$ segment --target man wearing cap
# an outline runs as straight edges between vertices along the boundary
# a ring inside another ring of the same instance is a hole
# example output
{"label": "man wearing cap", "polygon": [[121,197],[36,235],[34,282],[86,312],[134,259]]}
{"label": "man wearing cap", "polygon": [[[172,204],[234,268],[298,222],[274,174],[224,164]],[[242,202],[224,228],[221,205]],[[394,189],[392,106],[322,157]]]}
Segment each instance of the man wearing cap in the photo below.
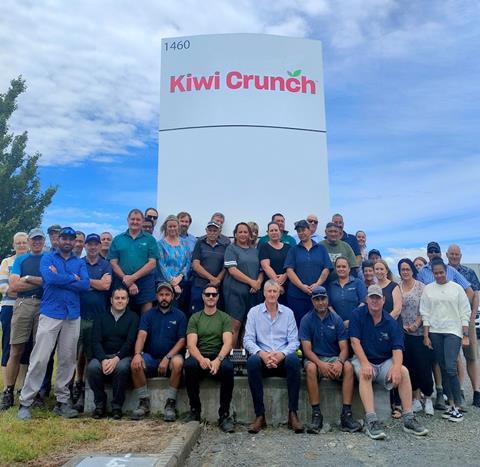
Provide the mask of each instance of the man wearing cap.
{"label": "man wearing cap", "polygon": [[296,433],[302,433],[304,428],[297,415],[300,384],[301,363],[296,353],[299,345],[297,328],[292,310],[278,302],[280,294],[280,285],[270,278],[265,284],[263,290],[265,302],[250,309],[247,318],[243,343],[245,348],[250,355],[247,362],[248,379],[256,417],[247,430],[251,433],[257,433],[266,426],[264,401],[263,400],[263,377],[279,376],[287,378],[288,400],[288,426]]}
{"label": "man wearing cap", "polygon": [[58,239],[59,233],[62,227],[58,224],[54,224],[47,228],[47,233],[49,237],[50,245],[50,250],[51,252],[55,251],[58,245]]}
{"label": "man wearing cap", "polygon": [[6,368],[5,388],[0,409],[5,410],[12,406],[14,401],[14,387],[19,372],[21,358],[26,345],[30,340],[32,333],[35,339],[38,324],[40,305],[43,293],[43,281],[40,270],[40,263],[43,256],[45,241],[45,235],[40,228],[31,229],[28,235],[28,241],[30,252],[16,257],[12,267],[9,279],[9,292],[17,295],[13,310],[10,333],[10,354]]}
{"label": "man wearing cap", "polygon": [[[279,227],[281,235],[280,241],[283,243],[287,243],[291,246],[296,246],[297,242],[294,237],[290,236],[285,228],[285,217],[280,213],[276,213],[272,215],[271,222],[277,223]],[[268,242],[270,238],[266,235],[259,238],[258,246]]]}
{"label": "man wearing cap", "polygon": [[329,273],[333,268],[327,251],[324,246],[311,240],[311,232],[308,224],[305,220],[301,220],[295,223],[295,229],[300,239],[300,243],[290,248],[285,261],[285,268],[290,282],[287,293],[287,302],[290,308],[293,310],[298,328],[302,318],[311,308],[311,296],[313,288],[324,284],[328,277]]}
{"label": "man wearing cap", "polygon": [[362,259],[360,247],[357,239],[355,235],[349,234],[344,231],[344,224],[343,215],[337,213],[332,216],[332,222],[338,226],[340,230],[339,235],[340,240],[344,241],[350,245],[356,257],[357,266],[360,266]]}
{"label": "man wearing cap", "polygon": [[143,213],[138,209],[132,209],[128,215],[128,229],[114,238],[109,251],[109,258],[114,274],[114,288],[122,284],[128,289],[130,298],[130,306],[136,306],[143,313],[152,307],[152,303],[155,298],[155,274],[156,262],[159,257],[159,251],[157,243],[153,236],[142,231]]}
{"label": "man wearing cap", "polygon": [[112,293],[110,310],[99,314],[95,319],[92,338],[93,359],[88,363],[87,374],[89,385],[94,394],[95,408],[92,415],[95,419],[103,418],[106,414],[106,407],[107,397],[104,390],[105,381],[110,380],[112,385],[112,396],[111,406],[113,419],[122,419],[122,409],[125,398],[125,392],[131,376],[130,366],[138,327],[138,315],[127,308],[128,302],[128,293],[124,288],[115,289]]}
{"label": "man wearing cap", "polygon": [[108,300],[108,293],[110,289],[112,280],[112,270],[109,262],[99,256],[101,239],[98,234],[93,233],[87,236],[85,242],[85,246],[87,254],[82,260],[86,266],[90,282],[90,286],[89,290],[81,292],[80,297],[80,333],[78,343],[78,355],[76,377],[76,381],[72,393],[72,397],[75,409],[83,413],[84,400],[85,380],[84,374],[86,365],[92,357],[92,335],[94,320],[98,316],[106,311]]}
{"label": "man wearing cap", "polygon": [[40,307],[40,315],[34,348],[31,355],[30,363],[25,381],[20,397],[20,408],[18,414],[19,419],[26,420],[31,418],[31,406],[36,395],[39,392],[51,353],[57,343],[57,362],[55,388],[55,393],[57,404],[54,409],[54,414],[69,418],[78,416],[78,412],[72,408],[69,403],[70,394],[68,386],[73,376],[75,370],[77,345],[80,328],[80,293],[88,289],[90,284],[85,262],[81,260],[72,253],[76,232],[70,227],[65,227],[59,232],[58,247],[55,252],[43,255],[40,262],[40,271],[43,279],[44,291]]}
{"label": "man wearing cap", "polygon": [[213,221],[208,221],[206,228],[206,235],[198,240],[193,251],[192,258],[192,263],[193,277],[191,295],[191,312],[192,314],[201,310],[203,307],[202,290],[209,282],[220,287],[225,274],[224,261],[226,246],[219,241],[221,226]]}
{"label": "man wearing cap", "polygon": [[312,294],[313,310],[306,314],[301,321],[299,335],[305,359],[306,382],[309,399],[312,409],[312,422],[307,428],[307,432],[317,434],[323,428],[323,418],[320,408],[319,379],[324,378],[342,381],[342,400],[343,404],[340,418],[342,431],[353,432],[359,431],[362,427],[360,423],[353,419],[351,406],[353,397],[354,385],[354,373],[352,365],[348,359],[349,355],[348,336],[341,317],[329,309],[329,303],[327,291],[322,285],[313,289]]}
{"label": "man wearing cap", "polygon": [[381,287],[377,285],[371,285],[368,289],[366,305],[359,307],[353,312],[349,324],[349,334],[355,355],[352,360],[355,373],[359,381],[359,392],[365,411],[365,421],[366,433],[373,439],[385,439],[386,435],[377,418],[374,403],[373,382],[383,385],[387,391],[397,386],[403,409],[403,415],[404,431],[419,436],[425,436],[429,431],[417,421],[412,410],[412,388],[408,370],[403,364],[403,351],[404,347],[402,331],[395,320],[383,308],[385,301]]}
{"label": "man wearing cap", "polygon": [[139,400],[138,406],[132,413],[131,419],[139,420],[150,414],[150,400],[147,385],[147,378],[162,376],[169,376],[169,383],[164,412],[164,421],[176,421],[176,405],[177,393],[180,386],[183,366],[183,353],[185,346],[185,339],[187,324],[187,320],[184,313],[173,305],[174,297],[174,290],[171,284],[167,282],[163,282],[157,285],[156,297],[158,302],[158,307],[150,309],[142,315],[135,344],[134,355],[131,366],[133,386],[138,394]]}

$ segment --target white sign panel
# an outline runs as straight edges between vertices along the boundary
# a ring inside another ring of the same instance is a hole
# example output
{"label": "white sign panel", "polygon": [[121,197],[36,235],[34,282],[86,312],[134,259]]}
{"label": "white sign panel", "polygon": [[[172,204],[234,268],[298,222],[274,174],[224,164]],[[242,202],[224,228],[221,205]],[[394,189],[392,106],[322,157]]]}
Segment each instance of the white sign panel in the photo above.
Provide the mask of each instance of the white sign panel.
{"label": "white sign panel", "polygon": [[231,34],[172,38],[162,40],[158,194],[158,205],[161,216],[184,210],[191,212],[194,219],[193,233],[201,234],[213,211],[222,211],[228,218],[224,233],[229,234],[237,221],[257,221],[263,232],[273,212],[283,212],[287,219],[287,228],[291,229],[293,222],[305,217],[310,212],[318,214],[322,222],[329,212],[328,167],[327,163],[321,43],[313,40],[254,34]]}

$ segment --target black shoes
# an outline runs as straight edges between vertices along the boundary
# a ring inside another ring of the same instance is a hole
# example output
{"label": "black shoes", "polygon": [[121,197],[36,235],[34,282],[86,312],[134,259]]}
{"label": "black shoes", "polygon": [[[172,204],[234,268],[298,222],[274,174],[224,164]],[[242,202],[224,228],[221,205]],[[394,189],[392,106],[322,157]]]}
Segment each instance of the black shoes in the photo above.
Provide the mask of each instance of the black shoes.
{"label": "black shoes", "polygon": [[357,421],[353,419],[352,412],[350,411],[344,411],[346,412],[342,412],[341,417],[341,428],[340,426],[341,431],[353,433],[354,432],[360,431],[362,428],[362,424]]}
{"label": "black shoes", "polygon": [[230,417],[228,413],[221,416],[218,421],[218,424],[221,430],[226,433],[233,433],[235,430],[234,423],[232,417]]}
{"label": "black shoes", "polygon": [[307,433],[313,434],[317,434],[320,433],[320,432],[323,427],[323,416],[320,411],[321,410],[316,410],[312,411],[312,416],[311,423],[307,425]]}

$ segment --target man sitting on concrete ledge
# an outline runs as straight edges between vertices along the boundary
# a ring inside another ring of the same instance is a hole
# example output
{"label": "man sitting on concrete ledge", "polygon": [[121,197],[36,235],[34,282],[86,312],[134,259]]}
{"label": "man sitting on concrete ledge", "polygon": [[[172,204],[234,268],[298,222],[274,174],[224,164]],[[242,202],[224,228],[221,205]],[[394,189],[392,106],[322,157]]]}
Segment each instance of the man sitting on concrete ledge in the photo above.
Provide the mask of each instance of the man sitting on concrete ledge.
{"label": "man sitting on concrete ledge", "polygon": [[110,311],[105,311],[98,314],[95,319],[92,337],[93,358],[87,365],[87,378],[94,395],[95,408],[92,415],[96,419],[103,418],[106,414],[106,406],[107,398],[104,388],[105,381],[111,378],[113,398],[111,402],[112,412],[112,417],[117,420],[122,418],[122,409],[125,398],[126,387],[130,380],[130,366],[138,325],[138,316],[133,312],[127,309],[129,298],[127,290],[118,288],[113,291]]}
{"label": "man sitting on concrete ledge", "polygon": [[220,381],[220,403],[218,423],[223,432],[234,432],[234,423],[229,414],[234,384],[234,368],[229,356],[232,346],[232,330],[230,316],[216,308],[219,298],[219,292],[217,286],[208,283],[204,288],[202,294],[204,306],[203,310],[193,314],[189,321],[187,331],[187,347],[190,355],[185,362],[185,382],[190,404],[190,413],[188,419],[200,421],[201,409],[201,403],[199,395],[200,389],[200,381],[203,377],[212,376]]}
{"label": "man sitting on concrete ledge", "polygon": [[340,418],[342,431],[353,432],[359,431],[362,427],[360,423],[353,419],[351,406],[354,388],[354,374],[352,365],[348,360],[349,353],[348,334],[341,317],[334,312],[329,310],[329,302],[327,292],[323,285],[312,289],[312,301],[314,309],[305,315],[301,322],[299,334],[305,358],[306,382],[309,399],[312,409],[312,422],[307,427],[307,432],[315,434],[319,433],[323,426],[323,417],[320,409],[319,378],[325,378],[342,381],[342,400],[343,404]]}
{"label": "man sitting on concrete ledge", "polygon": [[171,284],[163,282],[158,284],[156,292],[158,307],[150,309],[141,317],[135,348],[135,355],[131,364],[133,387],[137,390],[139,398],[138,407],[132,412],[131,419],[139,420],[150,414],[150,399],[147,387],[147,378],[169,375],[169,387],[167,391],[167,398],[164,410],[164,421],[176,421],[176,405],[177,393],[180,386],[183,366],[183,358],[182,353],[185,347],[185,336],[187,321],[184,313],[172,305],[174,298],[174,290]]}
{"label": "man sitting on concrete ledge", "polygon": [[397,386],[403,409],[404,431],[419,436],[425,436],[429,431],[417,421],[412,410],[412,389],[408,369],[402,365],[403,359],[403,334],[397,322],[383,308],[385,301],[381,287],[377,285],[370,285],[367,294],[367,306],[360,307],[353,311],[349,326],[349,332],[353,349],[355,353],[352,363],[359,382],[360,396],[365,410],[366,432],[372,439],[385,439],[386,435],[379,423],[375,412],[373,386],[373,382],[381,383],[387,391]]}
{"label": "man sitting on concrete ledge", "polygon": [[297,415],[299,396],[301,364],[296,352],[299,346],[298,335],[295,318],[291,309],[278,303],[280,292],[280,286],[276,281],[269,279],[264,286],[265,302],[254,307],[248,312],[244,340],[244,346],[250,355],[247,362],[248,379],[253,400],[256,418],[247,430],[251,433],[258,433],[266,424],[263,397],[263,376],[286,376],[287,382],[289,404],[288,426],[297,433],[302,433],[304,428]]}

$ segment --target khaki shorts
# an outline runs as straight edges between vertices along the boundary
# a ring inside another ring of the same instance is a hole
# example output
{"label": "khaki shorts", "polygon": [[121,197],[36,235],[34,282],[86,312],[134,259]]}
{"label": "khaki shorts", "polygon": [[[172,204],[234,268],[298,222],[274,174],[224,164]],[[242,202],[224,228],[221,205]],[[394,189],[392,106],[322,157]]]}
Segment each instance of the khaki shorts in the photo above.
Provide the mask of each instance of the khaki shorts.
{"label": "khaki shorts", "polygon": [[464,356],[467,361],[476,361],[478,358],[478,347],[475,323],[469,322],[469,346],[463,349]]}
{"label": "khaki shorts", "polygon": [[[331,363],[335,363],[338,359],[338,357],[319,357],[319,360],[323,361],[321,362]],[[318,378],[319,380],[323,378],[328,379],[330,379],[328,377],[324,375],[319,371],[318,372]],[[309,360],[305,358],[304,365],[305,370],[306,370],[307,364],[310,363],[314,363]]]}
{"label": "khaki shorts", "polygon": [[37,331],[41,300],[36,298],[17,298],[15,302],[11,324],[10,345],[23,344],[28,342],[33,330],[33,336],[34,340]]}

